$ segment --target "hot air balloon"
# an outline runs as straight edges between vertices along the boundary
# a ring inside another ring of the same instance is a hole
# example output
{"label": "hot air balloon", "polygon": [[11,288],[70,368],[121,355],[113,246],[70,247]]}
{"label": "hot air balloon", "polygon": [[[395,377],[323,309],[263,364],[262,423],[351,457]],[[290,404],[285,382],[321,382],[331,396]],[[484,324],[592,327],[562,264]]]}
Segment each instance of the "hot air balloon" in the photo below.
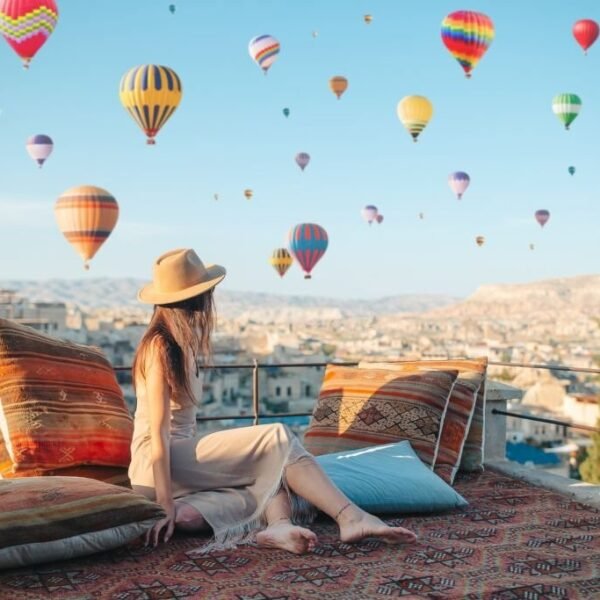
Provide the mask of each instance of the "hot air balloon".
{"label": "hot air balloon", "polygon": [[176,5],[174,4],[170,4],[169,6],[169,10],[173,15],[176,11]]}
{"label": "hot air balloon", "polygon": [[575,39],[582,48],[587,56],[588,50],[598,38],[600,32],[600,28],[597,22],[591,19],[583,19],[578,21],[574,24],[572,32]]}
{"label": "hot air balloon", "polygon": [[250,40],[248,47],[250,56],[263,71],[265,75],[276,59],[280,51],[280,44],[277,39],[270,35],[265,34],[256,37]]}
{"label": "hot air balloon", "polygon": [[148,64],[132,68],[121,78],[119,95],[121,102],[131,116],[147,136],[147,144],[155,145],[155,137],[175,111],[180,102],[182,95],[182,86],[178,75],[169,67]]}
{"label": "hot air balloon", "polygon": [[568,169],[569,174],[573,176],[575,174],[576,170],[577,169],[573,166],[569,166]]}
{"label": "hot air balloon", "polygon": [[535,245],[532,243],[529,244],[529,249],[533,251],[535,249]]}
{"label": "hot air balloon", "polygon": [[479,247],[483,246],[485,242],[485,237],[483,236],[477,236],[475,239],[476,243]]}
{"label": "hot air balloon", "polygon": [[290,113],[290,109],[286,107],[282,110],[283,114],[286,118],[289,117]]}
{"label": "hot air balloon", "polygon": [[269,260],[270,263],[280,275],[280,278],[284,276],[292,264],[293,260],[292,256],[286,248],[276,248],[273,252]]}
{"label": "hot air balloon", "polygon": [[378,210],[376,206],[372,205],[368,205],[361,209],[361,214],[363,219],[367,221],[370,226],[373,221],[377,220]]}
{"label": "hot air balloon", "polygon": [[40,169],[48,157],[49,157],[53,150],[53,140],[48,136],[43,134],[39,134],[29,137],[26,143],[26,149],[31,158],[37,162]]}
{"label": "hot air balloon", "polygon": [[550,213],[549,211],[544,209],[541,209],[536,211],[534,216],[536,220],[540,225],[543,228],[548,221],[550,217]]}
{"label": "hot air balloon", "polygon": [[248,201],[249,200],[253,197],[253,190],[251,189],[245,189],[244,191],[244,195]]}
{"label": "hot air balloon", "polygon": [[457,11],[448,15],[442,22],[441,36],[443,43],[464,70],[467,78],[471,78],[471,72],[485,53],[494,38],[494,27],[491,19],[482,13],[470,11]]}
{"label": "hot air balloon", "polygon": [[582,101],[577,95],[569,93],[565,93],[554,96],[552,103],[552,109],[559,119],[565,126],[565,130],[569,130],[569,127],[578,115],[582,106]]}
{"label": "hot air balloon", "polygon": [[217,193],[216,192],[213,196],[214,200],[217,201],[219,200],[219,194]]}
{"label": "hot air balloon", "polygon": [[422,220],[424,219],[424,214],[425,213],[421,212],[419,214],[419,219]]}
{"label": "hot air balloon", "polygon": [[422,96],[405,96],[397,105],[397,115],[403,125],[409,132],[415,142],[432,117],[433,111],[433,107],[429,100]]}
{"label": "hot air balloon", "polygon": [[335,76],[329,79],[329,86],[331,90],[336,96],[339,101],[342,95],[346,90],[348,86],[348,81],[345,77],[341,76]]}
{"label": "hot air balloon", "polygon": [[310,157],[309,153],[301,152],[296,155],[295,160],[298,165],[301,169],[303,171],[309,163],[310,161]]}
{"label": "hot air balloon", "polygon": [[310,279],[312,270],[324,254],[328,246],[328,237],[326,232],[323,228],[316,224],[310,223],[302,223],[292,228],[289,233],[289,250],[293,256],[300,265],[305,273],[305,279]]}
{"label": "hot air balloon", "polygon": [[467,173],[458,171],[453,173],[449,175],[448,180],[449,185],[452,190],[456,195],[459,200],[470,185],[470,178]]}
{"label": "hot air balloon", "polygon": [[109,236],[117,222],[119,211],[118,205],[114,197],[104,189],[93,186],[80,186],[69,189],[60,196],[55,205],[55,215],[59,228],[67,240],[75,249],[83,259],[85,269],[89,269],[89,262]]}
{"label": "hot air balloon", "polygon": [[368,24],[370,24],[371,23],[373,19],[372,15],[368,14],[365,14],[363,18],[365,23]]}
{"label": "hot air balloon", "polygon": [[24,68],[28,68],[30,62],[52,33],[57,23],[58,17],[58,9],[54,0],[0,0],[0,31],[8,43],[22,60]]}
{"label": "hot air balloon", "polygon": [[385,217],[381,214],[378,214],[376,218],[377,223],[380,224],[383,222],[384,218]]}
{"label": "hot air balloon", "polygon": [[318,31],[313,31],[312,33],[312,37],[315,38],[319,37],[318,36]]}

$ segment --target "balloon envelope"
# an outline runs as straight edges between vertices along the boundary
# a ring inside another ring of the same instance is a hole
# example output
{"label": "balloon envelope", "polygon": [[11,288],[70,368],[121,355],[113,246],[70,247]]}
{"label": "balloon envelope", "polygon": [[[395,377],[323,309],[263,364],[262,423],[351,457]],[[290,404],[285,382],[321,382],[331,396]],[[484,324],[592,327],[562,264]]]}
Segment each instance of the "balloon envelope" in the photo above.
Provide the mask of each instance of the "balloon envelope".
{"label": "balloon envelope", "polygon": [[119,211],[118,205],[114,197],[104,189],[93,186],[78,186],[68,190],[59,197],[55,205],[55,215],[59,228],[67,240],[75,249],[83,259],[85,268],[88,269],[88,261],[92,259],[99,249],[109,236],[117,222]]}
{"label": "balloon envelope", "polygon": [[124,107],[146,135],[148,144],[154,144],[156,135],[173,114],[181,101],[182,93],[182,86],[178,75],[168,67],[148,64],[132,68],[121,78],[119,94],[121,102]]}
{"label": "balloon envelope", "polygon": [[397,105],[397,115],[401,122],[416,142],[420,134],[427,125],[433,114],[433,107],[430,101],[426,97],[413,95],[404,97]]}
{"label": "balloon envelope", "polygon": [[477,236],[475,240],[477,245],[481,247],[485,242],[485,237],[483,236]]}
{"label": "balloon envelope", "polygon": [[302,268],[305,273],[305,279],[310,279],[312,270],[324,254],[328,246],[328,237],[326,232],[323,228],[316,224],[310,223],[304,223],[294,226],[290,231],[288,236],[290,252]]}
{"label": "balloon envelope", "polygon": [[368,14],[365,14],[363,18],[365,22],[365,23],[369,24],[371,23],[373,19],[372,15]]}
{"label": "balloon envelope", "polygon": [[378,214],[376,218],[377,223],[380,224],[383,222],[384,218],[385,217],[381,214]]}
{"label": "balloon envelope", "polygon": [[570,125],[577,118],[582,106],[582,101],[576,94],[566,93],[555,95],[552,102],[552,108],[554,113],[564,125],[566,130],[569,130]]}
{"label": "balloon envelope", "polygon": [[370,224],[375,220],[377,220],[378,210],[376,206],[372,205],[367,205],[361,210],[361,214],[364,220],[365,220]]}
{"label": "balloon envelope", "polygon": [[458,171],[453,173],[449,175],[448,180],[449,185],[452,190],[457,196],[460,201],[464,193],[469,186],[470,182],[470,178],[467,173]]}
{"label": "balloon envelope", "polygon": [[283,113],[286,118],[289,117],[290,113],[290,109],[286,107],[286,108],[283,109]]}
{"label": "balloon envelope", "polygon": [[329,86],[331,90],[336,96],[339,100],[344,92],[348,89],[348,81],[345,77],[341,76],[335,76],[329,79]]}
{"label": "balloon envelope", "polygon": [[301,152],[296,155],[295,160],[298,165],[301,169],[303,171],[309,163],[310,161],[310,157],[309,153]]}
{"label": "balloon envelope", "polygon": [[29,137],[26,143],[26,149],[31,158],[36,161],[39,167],[41,168],[47,158],[49,157],[53,150],[53,140],[48,136],[43,134],[39,134]]}
{"label": "balloon envelope", "polygon": [[276,248],[273,252],[269,260],[270,263],[280,275],[280,277],[283,277],[293,263],[293,259],[289,251],[285,248]]}
{"label": "balloon envelope", "polygon": [[176,6],[174,4],[170,4],[172,5],[169,5],[169,10],[173,15],[176,11]]}
{"label": "balloon envelope", "polygon": [[536,211],[534,216],[535,216],[536,221],[540,224],[541,227],[544,227],[546,223],[547,223],[550,217],[550,213],[549,211],[544,209],[541,209]]}
{"label": "balloon envelope", "polygon": [[248,50],[251,57],[260,68],[266,73],[276,60],[280,51],[280,44],[277,39],[270,35],[264,34],[251,39],[248,46]]}
{"label": "balloon envelope", "polygon": [[576,171],[576,168],[573,166],[569,166],[568,169],[568,171],[570,175],[574,175]]}
{"label": "balloon envelope", "polygon": [[597,22],[591,19],[583,19],[578,21],[574,24],[572,32],[575,39],[582,48],[586,55],[588,49],[594,44],[598,37],[600,32],[600,28]]}
{"label": "balloon envelope", "polygon": [[253,190],[249,189],[245,189],[244,191],[244,195],[248,200],[252,198],[253,196]]}
{"label": "balloon envelope", "polygon": [[472,71],[487,50],[495,36],[493,21],[483,13],[461,10],[449,14],[442,22],[441,34],[443,43],[465,71],[466,76],[470,77]]}
{"label": "balloon envelope", "polygon": [[58,9],[54,0],[0,0],[0,31],[10,46],[22,60],[26,69],[30,62],[52,33],[58,21]]}

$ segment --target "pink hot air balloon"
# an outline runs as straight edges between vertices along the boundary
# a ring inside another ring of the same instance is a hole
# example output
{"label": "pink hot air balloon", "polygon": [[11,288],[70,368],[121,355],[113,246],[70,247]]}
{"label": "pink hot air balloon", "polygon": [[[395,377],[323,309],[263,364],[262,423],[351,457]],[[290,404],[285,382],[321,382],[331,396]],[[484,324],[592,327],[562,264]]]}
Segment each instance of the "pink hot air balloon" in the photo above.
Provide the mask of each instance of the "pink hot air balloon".
{"label": "pink hot air balloon", "polygon": [[310,161],[310,157],[309,153],[301,152],[296,155],[295,160],[298,165],[301,169],[303,171],[309,163]]}
{"label": "pink hot air balloon", "polygon": [[379,224],[383,222],[384,218],[385,217],[381,214],[378,214],[376,218],[377,223]]}
{"label": "pink hot air balloon", "polygon": [[376,206],[372,205],[367,205],[361,210],[361,214],[364,220],[365,220],[371,225],[373,221],[377,219],[378,214],[378,210]]}
{"label": "pink hot air balloon", "polygon": [[549,211],[544,209],[540,209],[535,212],[535,218],[542,228],[543,228],[548,221],[550,217],[550,213]]}
{"label": "pink hot air balloon", "polygon": [[458,171],[450,174],[448,178],[448,183],[453,192],[456,194],[458,199],[460,200],[467,189],[470,183],[470,178],[467,173]]}

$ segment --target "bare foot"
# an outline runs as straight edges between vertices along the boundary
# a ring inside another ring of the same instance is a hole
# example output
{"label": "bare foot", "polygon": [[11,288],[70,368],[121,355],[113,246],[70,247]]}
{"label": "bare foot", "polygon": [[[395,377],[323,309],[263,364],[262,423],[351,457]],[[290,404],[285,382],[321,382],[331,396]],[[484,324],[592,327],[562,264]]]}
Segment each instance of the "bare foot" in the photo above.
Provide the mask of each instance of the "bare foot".
{"label": "bare foot", "polygon": [[341,541],[349,543],[355,542],[368,537],[378,538],[389,544],[401,544],[414,543],[417,538],[415,533],[402,527],[392,527],[385,524],[381,519],[362,510],[355,506],[350,506],[348,510],[341,514],[338,522],[340,529],[340,537]]}
{"label": "bare foot", "polygon": [[294,525],[288,522],[272,524],[256,535],[256,540],[259,546],[265,548],[275,548],[282,549],[297,554],[303,554],[311,551],[315,548],[317,541],[317,535],[308,529]]}

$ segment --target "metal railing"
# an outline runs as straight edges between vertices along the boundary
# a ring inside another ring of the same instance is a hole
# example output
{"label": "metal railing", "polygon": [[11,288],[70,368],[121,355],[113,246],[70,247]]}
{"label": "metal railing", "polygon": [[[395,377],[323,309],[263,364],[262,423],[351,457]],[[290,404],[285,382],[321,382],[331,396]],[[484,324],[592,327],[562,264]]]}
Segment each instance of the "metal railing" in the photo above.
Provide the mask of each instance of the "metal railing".
{"label": "metal railing", "polygon": [[[260,369],[299,368],[324,368],[330,365],[353,367],[360,363],[344,361],[293,363],[259,363],[255,358],[252,363],[198,365],[200,370],[224,370],[241,369],[252,370],[252,415],[237,414],[227,415],[197,416],[196,421],[201,422],[252,419],[254,425],[259,424],[260,420],[267,418],[302,417],[311,416],[313,412],[285,412],[269,414],[260,413],[259,374]],[[517,368],[539,369],[556,371],[595,374],[600,375],[600,369],[567,366],[561,365],[515,363],[500,361],[489,361],[488,366],[499,366]],[[494,408],[492,413],[511,417],[556,425],[591,432],[600,433],[600,428],[582,424],[578,424],[520,413],[499,410]],[[376,362],[391,362],[395,363],[414,362],[414,359],[395,359],[388,361],[379,360]],[[112,368],[117,372],[131,371],[131,366],[116,366]],[[462,360],[457,358],[448,360]]]}

